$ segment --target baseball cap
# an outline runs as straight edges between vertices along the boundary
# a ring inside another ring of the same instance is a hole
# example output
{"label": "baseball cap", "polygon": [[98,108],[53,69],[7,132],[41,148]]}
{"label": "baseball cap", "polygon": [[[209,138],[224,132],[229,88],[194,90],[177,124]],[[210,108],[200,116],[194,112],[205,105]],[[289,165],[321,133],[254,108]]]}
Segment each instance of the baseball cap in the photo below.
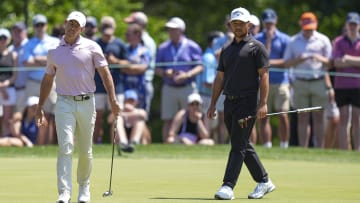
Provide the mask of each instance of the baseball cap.
{"label": "baseball cap", "polygon": [[311,12],[306,12],[301,15],[301,21],[300,21],[302,29],[305,30],[316,30],[317,28],[317,18],[315,14]]}
{"label": "baseball cap", "polygon": [[172,17],[165,25],[166,28],[181,29],[179,30],[185,31],[186,27],[185,23],[181,18],[177,17]]}
{"label": "baseball cap", "polygon": [[102,16],[101,23],[101,30],[104,34],[111,35],[115,32],[116,23],[115,22],[114,18],[110,16],[104,16],[103,18]]}
{"label": "baseball cap", "polygon": [[244,8],[240,7],[239,8],[233,9],[230,16],[230,22],[235,20],[239,20],[244,22],[248,22],[250,18],[250,14],[249,11]]}
{"label": "baseball cap", "polygon": [[251,23],[255,26],[259,26],[260,25],[260,21],[257,16],[253,15],[251,15],[249,21]]}
{"label": "baseball cap", "polygon": [[86,19],[86,24],[89,24],[93,26],[94,27],[98,26],[97,25],[97,21],[96,18],[92,16],[88,16]]}
{"label": "baseball cap", "polygon": [[276,23],[277,18],[277,14],[276,13],[273,9],[268,8],[264,10],[262,14],[262,21],[265,23]]}
{"label": "baseball cap", "polygon": [[347,14],[346,23],[353,23],[360,24],[360,17],[358,13],[356,12],[350,12]]}
{"label": "baseball cap", "polygon": [[138,101],[138,96],[135,90],[129,89],[130,90],[126,90],[124,93],[125,100],[132,99],[136,101]]}
{"label": "baseball cap", "polygon": [[86,18],[84,14],[78,11],[75,11],[71,12],[68,16],[66,20],[68,21],[73,20],[77,21],[79,23],[80,27],[85,27],[86,22]]}
{"label": "baseball cap", "polygon": [[4,36],[9,39],[11,38],[11,35],[8,29],[4,28],[0,28],[0,36]]}
{"label": "baseball cap", "polygon": [[148,23],[148,19],[145,13],[144,13],[140,11],[136,11],[136,12],[131,13],[131,15],[125,18],[124,21],[127,23],[134,23],[142,25],[146,25]]}
{"label": "baseball cap", "polygon": [[16,22],[12,27],[12,29],[17,28],[21,30],[26,30],[27,29],[25,24],[22,22]]}
{"label": "baseball cap", "polygon": [[40,14],[35,15],[32,19],[32,24],[35,25],[41,23],[47,24],[47,19],[44,15]]}
{"label": "baseball cap", "polygon": [[28,97],[27,101],[27,105],[28,107],[38,104],[39,100],[39,97],[35,96],[31,96],[29,97]]}
{"label": "baseball cap", "polygon": [[193,93],[189,95],[188,98],[188,104],[190,104],[194,102],[199,102],[201,105],[203,102],[201,96],[197,93]]}

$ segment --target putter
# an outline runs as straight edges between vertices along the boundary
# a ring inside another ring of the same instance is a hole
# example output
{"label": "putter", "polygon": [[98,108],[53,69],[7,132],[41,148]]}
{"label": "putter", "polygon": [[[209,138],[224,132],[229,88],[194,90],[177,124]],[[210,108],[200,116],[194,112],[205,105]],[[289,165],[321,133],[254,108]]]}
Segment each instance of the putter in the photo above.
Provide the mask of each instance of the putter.
{"label": "putter", "polygon": [[109,190],[103,193],[103,197],[107,197],[112,195],[111,185],[112,183],[112,178],[113,164],[114,154],[115,144],[116,140],[115,140],[117,133],[117,119],[115,119],[114,124],[113,136],[112,151],[111,168],[110,173],[110,177]]}
{"label": "putter", "polygon": [[[266,116],[270,116],[283,114],[296,113],[302,113],[314,111],[318,111],[323,109],[322,106],[316,106],[318,107],[313,107],[297,109],[289,111],[281,112],[270,113],[266,114]],[[241,124],[245,122],[245,118],[241,118],[243,119],[239,119],[238,122]],[[250,117],[246,117],[250,119],[251,118],[256,118],[256,116],[248,116]]]}

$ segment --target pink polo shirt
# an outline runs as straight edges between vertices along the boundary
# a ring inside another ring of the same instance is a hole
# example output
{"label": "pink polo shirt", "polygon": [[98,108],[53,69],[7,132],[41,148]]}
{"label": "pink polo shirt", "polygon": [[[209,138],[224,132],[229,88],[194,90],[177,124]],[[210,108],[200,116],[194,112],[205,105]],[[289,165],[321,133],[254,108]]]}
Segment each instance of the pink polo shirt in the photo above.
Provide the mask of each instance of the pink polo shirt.
{"label": "pink polo shirt", "polygon": [[73,96],[82,94],[93,93],[96,88],[94,80],[95,68],[103,68],[108,65],[107,61],[100,46],[95,42],[80,36],[78,40],[72,45],[68,44],[62,39],[58,47],[49,51],[48,53],[46,73],[50,75],[56,75],[55,79],[56,87],[56,92],[61,95],[71,95]]}
{"label": "pink polo shirt", "polygon": [[[360,38],[358,38],[355,42],[351,42],[349,38],[343,35],[344,36],[338,36],[334,41],[333,58],[340,58],[344,56],[346,54],[353,56],[360,56]],[[356,88],[360,88],[360,78],[356,77],[347,77],[337,76],[336,75],[334,84],[335,88],[340,89]],[[356,67],[344,67],[342,68],[338,68],[337,67],[336,72],[345,73],[349,73],[360,74],[360,68]]]}

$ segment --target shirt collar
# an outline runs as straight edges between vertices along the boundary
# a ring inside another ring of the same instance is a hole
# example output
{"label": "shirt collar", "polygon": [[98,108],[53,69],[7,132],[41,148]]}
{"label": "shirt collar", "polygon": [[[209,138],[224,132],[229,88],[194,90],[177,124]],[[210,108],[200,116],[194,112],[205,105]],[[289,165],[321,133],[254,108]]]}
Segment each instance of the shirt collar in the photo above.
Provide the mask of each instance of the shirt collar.
{"label": "shirt collar", "polygon": [[[61,39],[60,44],[62,46],[70,46],[70,44],[66,43],[66,41],[64,39],[65,36],[64,35]],[[73,45],[77,45],[80,44],[83,39],[84,38],[80,35]]]}

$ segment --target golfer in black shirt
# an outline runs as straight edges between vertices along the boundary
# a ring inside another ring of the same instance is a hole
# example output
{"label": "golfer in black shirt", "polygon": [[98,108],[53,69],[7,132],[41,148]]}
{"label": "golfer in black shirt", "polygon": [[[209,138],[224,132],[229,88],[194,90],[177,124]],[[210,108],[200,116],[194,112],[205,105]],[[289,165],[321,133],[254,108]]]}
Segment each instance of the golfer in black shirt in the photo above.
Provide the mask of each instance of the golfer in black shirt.
{"label": "golfer in black shirt", "polygon": [[250,199],[257,199],[261,198],[267,193],[272,191],[276,188],[271,181],[252,145],[250,144],[249,139],[255,120],[254,118],[247,118],[250,116],[255,116],[259,119],[265,117],[267,112],[267,101],[269,84],[268,77],[269,58],[266,49],[261,43],[250,36],[248,32],[250,14],[245,8],[236,8],[231,13],[231,18],[230,22],[232,31],[235,36],[234,41],[222,50],[220,56],[217,74],[214,82],[211,102],[207,114],[208,118],[214,118],[215,114],[215,108],[217,100],[222,91],[226,98],[224,102],[225,123],[231,138],[231,147],[222,186],[215,194],[215,198],[229,200],[234,199],[233,189],[237,181],[244,161],[254,180],[258,183],[254,191],[247,197]]}

